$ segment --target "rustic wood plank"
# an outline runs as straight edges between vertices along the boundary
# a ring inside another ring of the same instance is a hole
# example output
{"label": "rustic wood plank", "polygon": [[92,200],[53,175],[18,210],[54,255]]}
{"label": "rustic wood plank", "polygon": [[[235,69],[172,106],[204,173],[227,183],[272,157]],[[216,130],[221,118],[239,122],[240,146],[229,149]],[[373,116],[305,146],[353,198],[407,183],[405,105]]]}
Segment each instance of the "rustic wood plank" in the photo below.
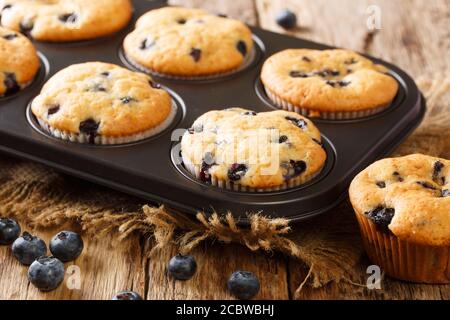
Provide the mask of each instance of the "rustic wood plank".
{"label": "rustic wood plank", "polygon": [[[74,262],[66,264],[66,275],[64,282],[57,290],[47,293],[40,292],[27,281],[27,267],[23,266],[12,256],[11,249],[6,246],[0,247],[0,277],[1,281],[0,300],[19,299],[38,300],[67,300],[71,299],[90,300],[109,300],[117,292],[121,290],[135,290],[144,296],[145,290],[145,272],[142,266],[141,249],[138,238],[133,237],[120,244],[115,245],[111,237],[95,241],[84,237],[85,248],[81,256]],[[72,287],[68,282],[71,276],[67,271],[72,264],[80,268],[80,289],[68,289]],[[48,244],[52,236],[63,228],[34,232]],[[69,227],[68,230],[77,230]]]}
{"label": "rustic wood plank", "polygon": [[257,22],[256,9],[255,4],[253,0],[241,0],[237,1],[221,0],[207,0],[209,1],[201,0],[168,0],[170,5],[187,7],[202,8],[212,13],[221,14],[225,14],[230,17],[238,19],[243,21],[251,25],[255,25]]}
{"label": "rustic wood plank", "polygon": [[[342,0],[338,1],[318,0],[256,0],[261,27],[272,30],[335,46],[366,52],[390,61],[405,69],[414,76],[446,70],[450,65],[450,58],[447,53],[450,47],[450,36],[447,25],[450,23],[449,4],[447,0],[432,0],[428,1],[414,0],[406,2],[402,0]],[[281,8],[288,8],[297,13],[301,27],[293,31],[285,31],[275,24],[275,15]],[[381,30],[374,33],[367,29],[368,9],[371,4],[379,7],[381,11]]]}
{"label": "rustic wood plank", "polygon": [[[445,54],[450,49],[450,35],[448,29],[450,21],[450,12],[447,0],[436,0],[426,1],[414,0],[407,2],[400,0],[343,0],[339,1],[317,0],[256,0],[260,25],[264,28],[315,41],[368,53],[395,63],[416,77],[426,74],[444,72],[450,68],[450,56]],[[306,286],[296,298],[304,299],[448,299],[450,292],[450,286],[415,285],[386,278],[382,282],[382,290],[371,290],[346,282],[328,285],[320,289],[313,289]],[[275,15],[281,8],[288,8],[297,13],[301,27],[292,31],[286,31],[275,24]],[[292,295],[307,275],[307,269],[295,260],[291,259],[289,265],[291,291]],[[371,5],[377,5],[381,10],[381,30],[372,33],[367,27],[367,9]],[[363,256],[359,272],[360,276],[352,281],[363,284],[366,282],[365,268],[370,264]]]}
{"label": "rustic wood plank", "polygon": [[254,272],[261,283],[261,290],[256,299],[289,299],[289,291],[287,278],[286,259],[280,255],[269,256],[258,253],[251,253],[240,245],[226,245],[206,243],[198,248],[192,253],[198,263],[198,270],[193,279],[185,282],[172,280],[167,274],[167,264],[170,258],[177,253],[176,247],[166,248],[160,251],[151,258],[148,265],[149,284],[148,299],[167,299],[171,300],[190,299],[232,299],[226,288],[227,281],[232,272],[242,270]]}

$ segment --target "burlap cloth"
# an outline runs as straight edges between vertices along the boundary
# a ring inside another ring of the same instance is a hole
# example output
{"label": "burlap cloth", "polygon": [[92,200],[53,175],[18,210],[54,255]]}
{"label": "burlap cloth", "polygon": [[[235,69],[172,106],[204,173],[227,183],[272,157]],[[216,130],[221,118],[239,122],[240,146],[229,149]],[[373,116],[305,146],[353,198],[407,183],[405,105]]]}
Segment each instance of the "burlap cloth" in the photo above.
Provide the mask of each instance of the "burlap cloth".
{"label": "burlap cloth", "polygon": [[[250,216],[251,228],[239,228],[230,214],[225,217],[214,215],[207,217],[199,212],[196,218],[173,212],[168,213],[163,206],[154,207],[143,204],[141,200],[57,173],[42,166],[0,155],[0,216],[14,216],[31,227],[42,228],[53,227],[72,221],[80,224],[87,236],[100,237],[108,233],[119,241],[136,232],[147,238],[154,238],[155,244],[152,249],[157,251],[169,243],[176,243],[182,252],[188,252],[204,240],[218,240],[225,243],[234,242],[241,243],[253,251],[261,250],[266,251],[276,250],[296,258],[311,268],[309,274],[300,288],[305,284],[318,287],[330,282],[350,278],[363,253],[357,225],[351,208],[347,201],[332,212],[313,220],[292,226],[284,219],[268,219],[256,214]],[[418,152],[450,159],[450,72],[419,79],[418,83],[427,99],[428,111],[424,122],[406,142],[396,151],[394,155],[404,155]]]}

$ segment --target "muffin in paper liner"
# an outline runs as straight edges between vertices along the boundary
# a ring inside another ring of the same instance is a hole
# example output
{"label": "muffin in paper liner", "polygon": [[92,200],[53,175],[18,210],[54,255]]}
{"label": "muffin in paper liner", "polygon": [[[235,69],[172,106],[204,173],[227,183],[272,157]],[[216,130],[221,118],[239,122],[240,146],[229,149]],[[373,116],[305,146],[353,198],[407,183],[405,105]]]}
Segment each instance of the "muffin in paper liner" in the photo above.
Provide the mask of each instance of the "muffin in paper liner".
{"label": "muffin in paper liner", "polygon": [[411,282],[433,284],[446,284],[450,283],[450,246],[436,246],[416,244],[414,242],[402,240],[391,233],[380,231],[377,226],[364,215],[357,212],[356,214],[360,228],[364,247],[368,256],[373,263],[377,265],[391,277],[402,280]]}
{"label": "muffin in paper liner", "polygon": [[263,66],[260,78],[269,100],[278,108],[298,113],[305,116],[333,120],[357,119],[377,114],[390,107],[398,92],[399,85],[397,81],[382,64],[377,64],[353,51],[340,49],[326,50],[296,49],[287,49],[273,55],[267,59]]}
{"label": "muffin in paper liner", "polygon": [[321,173],[326,163],[327,153],[321,143],[321,136],[319,131],[310,120],[291,112],[284,111],[256,112],[240,108],[231,108],[223,110],[218,110],[207,112],[196,120],[191,128],[183,136],[181,143],[181,155],[185,169],[199,181],[222,189],[243,192],[269,192],[286,190],[305,184]]}
{"label": "muffin in paper liner", "polygon": [[58,139],[85,144],[112,145],[135,142],[155,135],[168,128],[175,118],[177,111],[177,106],[169,92],[153,81],[151,77],[145,74],[128,70],[116,65],[99,62],[87,62],[70,66],[55,74],[43,87],[39,95],[33,99],[30,105],[31,110],[39,125],[45,132]]}
{"label": "muffin in paper liner", "polygon": [[450,283],[450,160],[419,154],[414,154],[402,157],[383,159],[374,163],[358,174],[352,182],[349,191],[350,199],[358,221],[365,250],[371,261],[377,265],[391,277],[411,282],[435,284],[445,284]]}
{"label": "muffin in paper liner", "polygon": [[253,35],[249,27],[240,21],[215,15],[199,9],[176,7],[165,7],[158,9],[151,10],[140,17],[137,21],[134,30],[126,36],[123,42],[123,54],[127,61],[140,70],[165,78],[187,80],[209,80],[231,75],[245,67],[252,62],[255,56]]}

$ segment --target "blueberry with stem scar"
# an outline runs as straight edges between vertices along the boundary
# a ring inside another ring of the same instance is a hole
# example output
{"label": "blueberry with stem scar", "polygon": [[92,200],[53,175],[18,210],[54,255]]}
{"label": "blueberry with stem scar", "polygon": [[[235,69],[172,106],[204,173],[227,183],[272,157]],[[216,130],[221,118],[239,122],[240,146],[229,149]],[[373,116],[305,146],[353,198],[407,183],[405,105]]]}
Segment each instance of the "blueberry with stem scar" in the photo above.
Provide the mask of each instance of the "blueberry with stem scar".
{"label": "blueberry with stem scar", "polygon": [[23,235],[15,240],[12,246],[12,251],[14,256],[21,264],[26,265],[30,265],[38,258],[47,254],[47,247],[44,241],[38,237],[34,236],[27,232],[24,232]]}
{"label": "blueberry with stem scar", "polygon": [[65,273],[64,265],[61,261],[56,258],[52,257],[40,257],[31,264],[28,271],[28,278],[31,283],[40,290],[45,292],[50,291],[55,289],[63,282]]}

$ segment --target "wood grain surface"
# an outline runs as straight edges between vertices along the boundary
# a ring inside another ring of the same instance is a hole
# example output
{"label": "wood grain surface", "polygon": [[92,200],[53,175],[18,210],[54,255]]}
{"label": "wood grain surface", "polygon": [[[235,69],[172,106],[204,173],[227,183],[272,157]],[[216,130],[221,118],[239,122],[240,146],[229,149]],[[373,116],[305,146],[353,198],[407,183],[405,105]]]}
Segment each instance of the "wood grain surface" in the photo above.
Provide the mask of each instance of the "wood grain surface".
{"label": "wood grain surface", "polygon": [[[286,33],[319,42],[369,53],[395,63],[415,77],[449,71],[450,27],[450,1],[446,0],[243,0],[236,1],[222,0],[172,0],[171,4],[202,7],[217,13],[223,13],[269,30]],[[291,299],[308,272],[299,262],[277,254],[272,255],[251,253],[245,248],[236,245],[204,244],[194,251],[199,268],[195,278],[186,282],[175,282],[166,275],[166,263],[176,252],[176,248],[166,248],[150,258],[144,257],[144,246],[152,246],[151,242],[144,243],[142,239],[132,238],[125,243],[117,244],[110,237],[95,241],[85,239],[85,252],[75,263],[80,273],[80,289],[69,289],[66,283],[57,290],[50,293],[41,293],[28,283],[26,275],[27,269],[12,258],[9,247],[0,247],[0,299],[110,299],[115,292],[126,289],[135,290],[148,299],[231,299],[226,289],[226,280],[234,270],[243,269],[256,273],[261,282],[261,291],[256,298],[269,299]],[[450,299],[450,286],[413,285],[388,279],[384,279],[382,290],[369,290],[344,281],[337,284],[331,284],[319,289],[305,287],[297,297],[301,299]],[[278,27],[274,21],[275,14],[282,8],[289,8],[297,13],[301,26],[295,30],[287,32]],[[377,5],[381,10],[381,30],[371,31],[366,27],[368,5]],[[370,263],[362,256],[360,267],[361,273],[360,279],[351,279],[357,283],[366,283],[365,267]],[[57,230],[37,231],[47,242]],[[66,280],[70,283],[72,275],[66,275]],[[70,230],[76,226],[67,226]]]}

